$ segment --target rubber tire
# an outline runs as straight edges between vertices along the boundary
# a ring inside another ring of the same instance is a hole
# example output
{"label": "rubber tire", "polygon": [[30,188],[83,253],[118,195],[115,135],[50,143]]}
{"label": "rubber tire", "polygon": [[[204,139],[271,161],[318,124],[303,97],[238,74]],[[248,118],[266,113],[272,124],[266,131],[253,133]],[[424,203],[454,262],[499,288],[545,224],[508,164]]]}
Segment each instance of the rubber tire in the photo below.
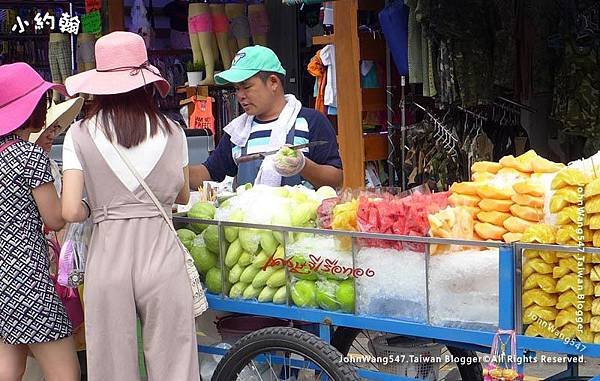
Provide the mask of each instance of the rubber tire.
{"label": "rubber tire", "polygon": [[245,336],[236,343],[221,360],[217,366],[211,381],[236,381],[239,373],[247,364],[259,354],[275,350],[289,349],[303,355],[307,356],[336,381],[357,381],[361,380],[356,373],[356,369],[348,364],[340,362],[342,355],[332,346],[326,343],[316,336],[307,332],[295,328],[281,327],[273,327],[259,330]]}
{"label": "rubber tire", "polygon": [[[331,343],[338,351],[344,355],[347,355],[353,343],[362,330],[353,328],[343,327],[337,327],[334,332]],[[456,364],[461,375],[462,381],[483,381],[483,369],[480,362],[476,362],[470,365],[466,365]],[[447,346],[448,351],[455,357],[460,358],[470,357],[474,358],[478,355],[474,352],[455,347]]]}

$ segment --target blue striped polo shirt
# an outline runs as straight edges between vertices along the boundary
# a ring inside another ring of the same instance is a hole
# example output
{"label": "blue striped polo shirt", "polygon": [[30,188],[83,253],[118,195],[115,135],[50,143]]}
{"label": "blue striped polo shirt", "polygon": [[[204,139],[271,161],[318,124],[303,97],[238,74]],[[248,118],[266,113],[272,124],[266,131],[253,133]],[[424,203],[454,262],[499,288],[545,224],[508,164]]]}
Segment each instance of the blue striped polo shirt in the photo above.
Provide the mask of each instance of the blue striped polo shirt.
{"label": "blue striped polo shirt", "polygon": [[[307,143],[313,141],[324,140],[329,144],[303,149],[304,155],[315,163],[323,165],[330,165],[342,169],[342,163],[334,130],[328,119],[321,113],[313,109],[303,107],[299,113],[295,123],[294,145]],[[208,170],[213,181],[223,181],[226,176],[236,177],[237,167],[234,158],[240,157],[242,148],[237,146],[232,143],[228,134],[224,133],[217,146],[204,164]],[[261,121],[255,120],[252,127],[252,131],[247,143],[247,154],[267,151],[273,121]]]}

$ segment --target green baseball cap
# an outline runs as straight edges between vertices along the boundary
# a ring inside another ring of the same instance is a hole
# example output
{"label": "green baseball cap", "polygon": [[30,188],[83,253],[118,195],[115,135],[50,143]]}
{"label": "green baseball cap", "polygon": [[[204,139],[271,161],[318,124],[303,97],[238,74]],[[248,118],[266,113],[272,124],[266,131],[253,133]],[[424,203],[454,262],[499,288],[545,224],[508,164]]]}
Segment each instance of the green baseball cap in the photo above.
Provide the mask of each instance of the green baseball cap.
{"label": "green baseball cap", "polygon": [[282,66],[280,61],[275,53],[271,49],[258,45],[247,47],[239,51],[233,59],[231,68],[215,75],[215,83],[222,85],[232,83],[240,83],[263,71],[273,72],[285,75],[286,71]]}

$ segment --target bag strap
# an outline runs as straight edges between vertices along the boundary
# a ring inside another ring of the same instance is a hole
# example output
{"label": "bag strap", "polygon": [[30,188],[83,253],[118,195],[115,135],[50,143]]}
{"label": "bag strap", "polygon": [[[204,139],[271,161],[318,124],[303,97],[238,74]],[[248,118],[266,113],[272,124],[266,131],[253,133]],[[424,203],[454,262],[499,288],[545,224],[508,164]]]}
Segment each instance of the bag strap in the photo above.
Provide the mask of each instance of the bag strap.
{"label": "bag strap", "polygon": [[4,151],[4,150],[13,145],[17,143],[18,141],[17,139],[13,139],[6,142],[0,146],[0,152]]}
{"label": "bag strap", "polygon": [[145,181],[129,160],[127,158],[120,148],[113,142],[109,140],[123,161],[129,169],[134,176],[135,176],[139,183],[144,189],[148,195],[152,200],[161,213],[167,224],[172,231],[177,234],[171,220],[160,202]]}

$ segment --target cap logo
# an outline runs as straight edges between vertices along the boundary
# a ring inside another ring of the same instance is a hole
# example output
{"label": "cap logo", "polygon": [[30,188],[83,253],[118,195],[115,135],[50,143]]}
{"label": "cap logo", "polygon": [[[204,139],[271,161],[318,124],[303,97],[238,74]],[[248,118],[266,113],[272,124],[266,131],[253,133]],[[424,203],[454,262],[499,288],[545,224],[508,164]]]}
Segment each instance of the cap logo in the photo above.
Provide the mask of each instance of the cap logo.
{"label": "cap logo", "polygon": [[246,53],[244,52],[240,52],[238,53],[237,53],[232,61],[232,66],[236,65],[240,60],[246,56]]}

